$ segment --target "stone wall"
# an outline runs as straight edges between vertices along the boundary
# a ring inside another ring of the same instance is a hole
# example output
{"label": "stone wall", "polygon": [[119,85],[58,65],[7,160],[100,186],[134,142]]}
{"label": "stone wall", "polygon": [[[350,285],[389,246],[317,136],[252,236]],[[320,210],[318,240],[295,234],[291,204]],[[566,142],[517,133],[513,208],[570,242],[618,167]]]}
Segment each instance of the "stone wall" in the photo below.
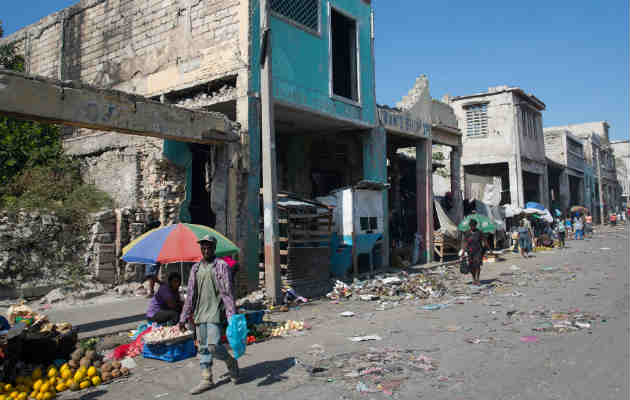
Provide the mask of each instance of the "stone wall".
{"label": "stone wall", "polygon": [[81,255],[88,239],[53,215],[41,214],[37,212],[19,212],[15,213],[1,212],[0,220],[0,294],[9,294],[21,289],[29,289],[37,287],[51,287],[61,284],[72,272],[73,268],[81,263]]}
{"label": "stone wall", "polygon": [[0,296],[28,295],[37,292],[36,288],[43,288],[44,292],[49,289],[63,283],[73,275],[81,273],[82,259],[87,241],[87,237],[55,216],[36,212],[1,212],[0,217]]}
{"label": "stone wall", "polygon": [[37,212],[0,212],[0,297],[37,296],[42,295],[53,288],[76,281],[87,282],[97,281],[106,284],[136,279],[135,267],[126,272],[124,261],[117,262],[121,249],[132,239],[143,233],[150,227],[160,223],[154,220],[155,216],[149,215],[141,210],[128,209],[104,210],[90,216],[85,230],[68,224],[55,215]]}

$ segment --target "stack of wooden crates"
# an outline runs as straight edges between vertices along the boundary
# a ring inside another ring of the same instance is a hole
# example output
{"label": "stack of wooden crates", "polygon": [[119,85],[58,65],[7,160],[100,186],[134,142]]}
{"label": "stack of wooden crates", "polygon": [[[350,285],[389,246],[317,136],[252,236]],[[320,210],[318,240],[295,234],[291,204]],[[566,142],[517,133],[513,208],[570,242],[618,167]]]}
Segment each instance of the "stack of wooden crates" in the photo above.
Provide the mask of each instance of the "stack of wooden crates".
{"label": "stack of wooden crates", "polygon": [[[330,276],[331,250],[331,244],[333,232],[333,209],[327,205],[302,198],[282,191],[278,196],[278,214],[282,288],[293,288],[300,294],[304,296],[317,296],[327,289]],[[261,244],[260,263],[260,284],[264,287],[264,224],[261,216],[259,236]]]}

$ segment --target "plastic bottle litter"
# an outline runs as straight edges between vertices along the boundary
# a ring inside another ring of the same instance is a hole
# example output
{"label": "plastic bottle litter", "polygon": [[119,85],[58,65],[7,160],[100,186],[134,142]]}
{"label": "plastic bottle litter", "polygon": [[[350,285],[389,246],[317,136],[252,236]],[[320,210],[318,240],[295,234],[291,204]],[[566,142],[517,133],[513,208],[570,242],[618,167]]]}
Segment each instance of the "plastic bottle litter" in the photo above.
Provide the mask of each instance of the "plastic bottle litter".
{"label": "plastic bottle litter", "polygon": [[339,315],[343,317],[351,317],[355,315],[355,313],[351,311],[346,311],[339,314]]}
{"label": "plastic bottle litter", "polygon": [[353,342],[372,341],[379,341],[383,339],[380,336],[376,335],[367,335],[369,336],[364,336],[352,337],[348,339]]}

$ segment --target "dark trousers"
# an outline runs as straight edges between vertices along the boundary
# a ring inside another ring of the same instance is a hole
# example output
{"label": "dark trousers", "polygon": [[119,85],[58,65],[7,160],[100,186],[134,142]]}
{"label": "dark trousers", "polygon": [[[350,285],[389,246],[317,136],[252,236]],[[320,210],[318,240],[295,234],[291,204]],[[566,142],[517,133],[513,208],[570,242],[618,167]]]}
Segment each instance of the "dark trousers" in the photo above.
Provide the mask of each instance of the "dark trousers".
{"label": "dark trousers", "polygon": [[180,312],[173,310],[159,310],[153,317],[149,319],[149,322],[154,322],[159,324],[176,325],[179,321]]}

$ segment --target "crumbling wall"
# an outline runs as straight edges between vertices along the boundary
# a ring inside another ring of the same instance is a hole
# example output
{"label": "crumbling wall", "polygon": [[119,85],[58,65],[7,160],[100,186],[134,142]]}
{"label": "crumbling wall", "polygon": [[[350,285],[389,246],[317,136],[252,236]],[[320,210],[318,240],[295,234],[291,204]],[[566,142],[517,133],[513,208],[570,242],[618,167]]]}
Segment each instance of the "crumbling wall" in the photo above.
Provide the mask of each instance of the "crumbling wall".
{"label": "crumbling wall", "polygon": [[[116,283],[118,277],[117,262],[117,246],[126,244],[131,238],[139,233],[129,231],[136,217],[132,210],[106,210],[89,216],[84,226],[70,224],[53,214],[33,211],[24,211],[14,212],[4,211],[0,213],[0,297],[35,296],[41,295],[55,287],[71,283],[97,281],[108,284]],[[121,231],[117,235],[117,227]]]}
{"label": "crumbling wall", "polygon": [[22,211],[20,212],[0,212],[0,295],[19,295],[23,289],[28,292],[37,287],[51,288],[62,283],[73,275],[73,271],[81,262],[81,255],[87,239],[74,227],[65,223],[54,215]]}
{"label": "crumbling wall", "polygon": [[81,160],[81,172],[85,181],[110,194],[120,208],[144,209],[145,213],[155,214],[161,222],[167,224],[179,221],[180,208],[185,196],[185,170],[167,160],[163,155],[163,141],[159,139],[138,137],[111,133],[77,137],[66,140],[64,144],[66,153]]}
{"label": "crumbling wall", "polygon": [[25,56],[30,73],[64,79],[78,79],[98,86],[119,88],[144,95],[153,95],[187,87],[202,81],[208,81],[227,72],[234,74],[240,69],[246,69],[241,52],[239,29],[241,17],[241,2],[237,0],[182,0],[168,1],[156,0],[136,1],[114,0],[84,0],[77,4],[53,14],[3,39],[2,42],[15,42]]}

